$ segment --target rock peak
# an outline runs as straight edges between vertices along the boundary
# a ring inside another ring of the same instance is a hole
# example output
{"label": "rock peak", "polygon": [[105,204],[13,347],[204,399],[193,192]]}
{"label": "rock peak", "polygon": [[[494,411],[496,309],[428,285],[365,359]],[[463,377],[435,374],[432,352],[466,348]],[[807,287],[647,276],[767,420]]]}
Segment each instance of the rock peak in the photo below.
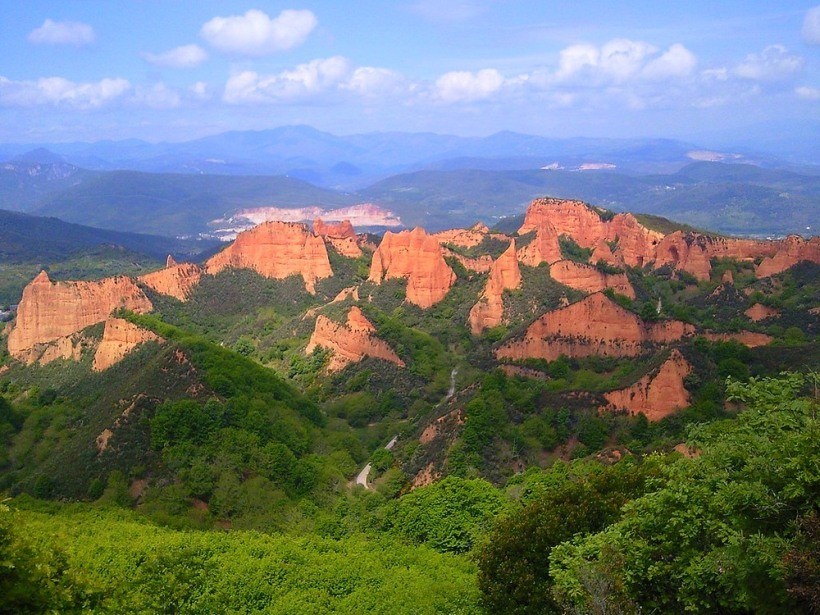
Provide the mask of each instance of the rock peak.
{"label": "rock peak", "polygon": [[166,262],[166,268],[170,268],[175,266],[178,264],[177,263],[170,253],[167,257]]}

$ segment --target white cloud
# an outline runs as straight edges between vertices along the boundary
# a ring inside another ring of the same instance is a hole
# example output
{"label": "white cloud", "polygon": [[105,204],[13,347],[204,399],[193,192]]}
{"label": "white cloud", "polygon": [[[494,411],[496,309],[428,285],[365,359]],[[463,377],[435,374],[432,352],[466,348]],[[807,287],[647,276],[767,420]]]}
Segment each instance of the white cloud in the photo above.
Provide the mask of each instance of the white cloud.
{"label": "white cloud", "polygon": [[806,100],[815,101],[820,100],[820,88],[802,86],[800,87],[796,87],[794,91],[797,96],[802,99]]}
{"label": "white cloud", "polygon": [[646,42],[620,38],[611,40],[600,46],[589,44],[575,44],[560,51],[558,67],[552,75],[543,71],[533,72],[534,82],[545,85],[573,83],[585,86],[610,83],[623,84],[637,79],[660,80],[684,77],[691,74],[697,63],[695,55],[680,43],[673,44],[667,51],[659,56],[657,47]]}
{"label": "white cloud", "polygon": [[626,39],[615,39],[605,44],[601,49],[599,63],[601,70],[606,74],[618,81],[624,81],[638,73],[647,57],[655,53],[657,49],[648,43]]}
{"label": "white cloud", "polygon": [[250,103],[285,102],[305,98],[341,85],[351,73],[351,65],[345,57],[336,56],[325,59],[318,59],[298,66],[291,70],[283,71],[275,75],[260,75],[253,71],[244,71],[230,77],[226,84],[223,96],[225,102],[237,104]]}
{"label": "white cloud", "polygon": [[809,9],[806,13],[801,32],[804,41],[812,45],[820,45],[820,6]]}
{"label": "white cloud", "polygon": [[93,29],[90,25],[80,22],[64,21],[66,22],[56,22],[50,19],[46,19],[42,25],[29,33],[27,40],[32,43],[39,44],[65,44],[79,46],[88,45],[94,42],[95,38],[95,34]]}
{"label": "white cloud", "polygon": [[600,56],[600,52],[596,46],[585,44],[576,44],[568,47],[562,50],[559,55],[559,66],[556,73],[556,77],[560,80],[566,79],[580,72],[586,68],[591,68],[598,65]]}
{"label": "white cloud", "polygon": [[735,75],[742,78],[763,81],[775,81],[789,78],[803,68],[804,60],[801,56],[790,54],[784,45],[772,45],[767,47],[759,54],[749,54],[734,70]]}
{"label": "white cloud", "polygon": [[130,81],[120,78],[106,78],[96,82],[76,83],[61,77],[42,78],[35,81],[16,81],[0,76],[0,105],[10,106],[60,105],[80,109],[93,109],[101,107],[123,96],[131,87]]}
{"label": "white cloud", "polygon": [[340,87],[366,97],[377,97],[400,92],[405,84],[403,77],[397,73],[388,69],[376,67],[360,67],[355,69],[350,77]]}
{"label": "white cloud", "polygon": [[666,52],[659,57],[652,60],[645,66],[641,72],[642,76],[648,79],[663,79],[689,76],[694,70],[697,64],[697,59],[693,53],[680,44],[673,44]]}
{"label": "white cloud", "polygon": [[284,10],[273,20],[266,13],[252,8],[244,14],[226,17],[215,17],[202,26],[200,34],[206,41],[216,48],[224,52],[253,56],[260,56],[290,49],[303,43],[318,23],[314,14],[308,10]]}
{"label": "white cloud", "polygon": [[208,55],[202,48],[195,44],[190,44],[174,48],[162,53],[156,54],[146,52],[141,55],[148,62],[155,65],[176,68],[190,68],[198,66],[207,59]]}
{"label": "white cloud", "polygon": [[504,83],[504,77],[495,69],[484,69],[474,73],[467,71],[454,71],[443,74],[435,81],[435,97],[444,102],[464,102],[485,99],[500,90]]}

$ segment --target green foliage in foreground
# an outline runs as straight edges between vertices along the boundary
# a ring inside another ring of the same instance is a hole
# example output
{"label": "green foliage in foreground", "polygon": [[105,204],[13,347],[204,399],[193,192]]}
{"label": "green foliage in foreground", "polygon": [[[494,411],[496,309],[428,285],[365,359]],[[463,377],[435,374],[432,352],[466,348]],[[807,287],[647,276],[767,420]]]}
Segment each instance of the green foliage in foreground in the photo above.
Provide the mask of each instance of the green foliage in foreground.
{"label": "green foliage in foreground", "polygon": [[[53,575],[49,569],[38,569],[37,576],[17,578],[2,570],[0,612],[74,612],[91,606],[95,612],[200,614],[227,613],[478,613],[474,566],[464,558],[440,554],[427,547],[410,547],[389,539],[346,538],[340,541],[312,536],[267,535],[254,532],[186,532],[157,527],[137,520],[131,513],[76,505],[45,512],[0,510],[0,539],[8,535],[12,514],[14,521],[12,540],[26,543],[29,551],[15,554],[15,562],[24,564],[23,573],[37,566],[37,558],[50,554],[51,561],[64,562],[62,575]],[[9,602],[17,590],[32,591],[39,585],[44,601],[24,605]],[[0,541],[0,568],[10,560]]]}
{"label": "green foliage in foreground", "polygon": [[728,381],[728,397],[747,406],[736,418],[690,428],[689,444],[699,453],[693,458],[683,457],[648,474],[642,486],[639,469],[620,474],[615,467],[589,479],[570,475],[566,481],[546,485],[541,495],[497,526],[481,559],[480,581],[486,604],[499,611],[523,613],[568,612],[591,613],[615,612],[774,613],[808,612],[818,593],[812,586],[818,568],[817,550],[807,545],[806,534],[815,526],[820,499],[820,424],[817,419],[817,400],[798,397],[806,377],[794,374],[774,378],[753,378],[746,384]]}

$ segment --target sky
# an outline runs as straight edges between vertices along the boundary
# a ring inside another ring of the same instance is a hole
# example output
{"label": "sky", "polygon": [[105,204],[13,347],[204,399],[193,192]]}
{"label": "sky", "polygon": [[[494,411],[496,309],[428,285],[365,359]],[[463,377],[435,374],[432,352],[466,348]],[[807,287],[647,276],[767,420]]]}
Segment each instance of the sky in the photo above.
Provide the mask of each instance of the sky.
{"label": "sky", "polygon": [[520,0],[368,0],[283,2],[219,0],[1,0],[0,5],[0,142],[34,143],[136,138],[151,141],[181,141],[231,130],[258,130],[301,123],[339,135],[376,131],[434,132],[478,137],[505,130],[555,137],[686,137],[725,134],[749,137],[755,130],[782,131],[806,139],[805,129],[820,126],[820,6],[812,2],[743,0],[635,1],[631,2]]}

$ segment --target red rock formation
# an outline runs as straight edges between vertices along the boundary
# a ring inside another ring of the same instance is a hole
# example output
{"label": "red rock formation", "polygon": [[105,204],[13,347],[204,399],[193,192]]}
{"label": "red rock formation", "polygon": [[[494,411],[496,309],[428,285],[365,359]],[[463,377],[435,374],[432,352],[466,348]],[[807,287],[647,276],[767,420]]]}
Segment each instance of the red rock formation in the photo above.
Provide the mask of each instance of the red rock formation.
{"label": "red rock formation", "polygon": [[[528,208],[520,235],[548,224],[555,237],[566,234],[582,247],[593,249],[592,263],[602,259],[608,263],[642,267],[653,262],[655,268],[670,264],[674,269],[686,271],[702,281],[709,278],[712,258],[728,258],[743,260],[763,259],[757,270],[758,278],[778,273],[802,260],[820,263],[820,238],[816,237],[808,241],[795,236],[779,242],[719,237],[692,232],[677,231],[666,236],[644,226],[631,214],[618,214],[607,220],[593,207],[579,201],[545,198],[534,200]],[[519,256],[520,262],[534,266],[541,262],[553,262],[560,259],[560,255],[538,256],[539,248],[527,246]],[[616,248],[611,248],[606,242],[615,242]]]}
{"label": "red rock formation", "polygon": [[340,255],[350,258],[359,258],[363,253],[356,239],[348,238],[341,238],[327,237],[326,240]]}
{"label": "red rock formation", "polygon": [[616,259],[630,266],[642,267],[654,258],[655,247],[663,237],[663,234],[645,227],[630,213],[616,214],[610,221],[604,224],[606,241],[616,242],[616,249],[615,253]]}
{"label": "red rock formation", "polygon": [[140,276],[138,280],[157,292],[174,297],[181,301],[186,301],[194,287],[198,285],[202,275],[202,270],[198,265],[190,263],[177,264],[169,254],[166,263],[167,268]]}
{"label": "red rock formation", "polygon": [[468,229],[452,229],[439,232],[433,235],[440,244],[448,244],[467,249],[474,247],[480,244],[490,232],[487,226],[481,223],[477,223]]}
{"label": "red rock formation", "polygon": [[820,264],[820,237],[815,237],[807,240],[793,234],[779,244],[777,252],[773,255],[762,260],[756,271],[757,277],[768,277],[784,271],[789,268],[804,260]]}
{"label": "red rock formation", "polygon": [[356,240],[356,234],[352,224],[348,219],[336,224],[323,222],[320,218],[316,218],[313,223],[313,232],[317,235],[324,237],[330,237],[340,239],[348,238]]}
{"label": "red rock formation", "polygon": [[664,321],[656,323],[645,323],[635,314],[625,309],[601,293],[595,293],[576,303],[546,313],[528,328],[522,340],[509,342],[496,352],[497,357],[513,359],[540,358],[553,361],[562,354],[572,357],[581,357],[594,355],[613,356],[635,356],[643,352],[648,344],[665,344],[694,333],[694,326],[678,321]]}
{"label": "red rock formation", "polygon": [[631,414],[644,413],[649,420],[657,421],[689,405],[690,397],[682,381],[692,371],[692,367],[678,350],[674,350],[656,373],[646,375],[633,385],[624,389],[612,391],[604,394],[610,409],[618,410],[625,409]]}
{"label": "red rock formation", "polygon": [[306,354],[310,354],[317,346],[330,349],[332,354],[328,367],[328,371],[338,371],[351,363],[360,361],[366,356],[382,359],[403,367],[404,363],[386,343],[375,336],[376,329],[364,315],[359,308],[354,306],[349,310],[346,324],[335,323],[323,315],[317,317],[314,331],[305,350]]}
{"label": "red rock formation", "polygon": [[518,251],[518,259],[520,263],[530,266],[535,267],[542,263],[550,264],[563,258],[560,248],[558,232],[554,226],[547,220],[540,220],[536,229],[536,235],[534,240],[529,244]]}
{"label": "red rock formation", "polygon": [[623,266],[624,264],[623,258],[615,255],[607,241],[601,237],[598,241],[593,249],[592,255],[590,258],[590,263],[595,264],[600,261],[615,266]]}
{"label": "red rock formation", "polygon": [[478,302],[474,305],[469,314],[469,323],[473,334],[478,335],[486,328],[490,328],[500,325],[503,320],[503,291],[518,288],[522,281],[515,248],[515,240],[512,239],[508,248],[491,266],[488,280],[482,295]]}
{"label": "red rock formation", "polygon": [[690,234],[685,235],[679,230],[663,238],[657,246],[655,254],[655,268],[670,264],[674,269],[686,271],[699,280],[709,280],[711,271],[711,265],[706,236]]}
{"label": "red rock formation", "polygon": [[142,328],[128,321],[117,318],[112,318],[105,321],[105,326],[103,336],[95,354],[92,368],[96,371],[104,371],[121,360],[134,349],[141,344],[148,341],[158,341],[162,339],[152,332]]}
{"label": "red rock formation", "polygon": [[263,276],[276,279],[283,279],[291,275],[301,275],[309,292],[314,294],[316,281],[333,275],[323,238],[310,233],[306,225],[298,223],[274,222],[265,222],[247,231],[240,233],[232,244],[206,262],[207,272],[213,274],[227,268],[244,268],[253,269]]}
{"label": "red rock formation", "polygon": [[455,259],[468,270],[478,273],[485,273],[489,272],[493,262],[492,256],[485,254],[478,257],[467,257],[457,253],[443,246],[442,247],[442,254],[446,257]]}
{"label": "red rock formation", "polygon": [[779,310],[757,303],[745,310],[744,314],[751,320],[756,322],[777,316],[780,314]]}
{"label": "red rock formation", "polygon": [[52,283],[44,270],[25,288],[18,309],[16,323],[8,338],[9,353],[16,359],[29,362],[37,360],[42,345],[70,335],[92,325],[106,320],[114,309],[123,308],[139,313],[150,311],[153,305],[131,278],[119,276],[92,282],[62,282]]}
{"label": "red rock formation", "polygon": [[435,238],[429,235],[422,228],[418,227],[412,231],[403,231],[397,234],[387,231],[373,256],[369,278],[373,283],[380,284],[384,279],[397,278],[407,278],[408,282],[406,295],[407,301],[423,308],[428,308],[442,300],[454,283],[456,278],[455,274],[445,261],[441,247]]}
{"label": "red rock formation", "polygon": [[581,201],[550,198],[542,198],[533,200],[526,211],[524,222],[518,232],[522,235],[533,230],[537,230],[545,222],[553,226],[559,235],[565,234],[571,236],[580,246],[591,248],[595,246],[599,237],[606,237],[605,226],[600,216],[592,207]]}
{"label": "red rock formation", "polygon": [[741,331],[736,333],[705,333],[704,337],[711,341],[736,341],[748,347],[752,348],[760,346],[767,345],[772,342],[774,338],[766,334],[747,331]]}
{"label": "red rock formation", "polygon": [[635,295],[634,290],[625,274],[606,274],[592,266],[567,260],[561,260],[550,265],[550,276],[560,283],[583,292],[592,293],[610,288],[618,293],[634,299]]}

